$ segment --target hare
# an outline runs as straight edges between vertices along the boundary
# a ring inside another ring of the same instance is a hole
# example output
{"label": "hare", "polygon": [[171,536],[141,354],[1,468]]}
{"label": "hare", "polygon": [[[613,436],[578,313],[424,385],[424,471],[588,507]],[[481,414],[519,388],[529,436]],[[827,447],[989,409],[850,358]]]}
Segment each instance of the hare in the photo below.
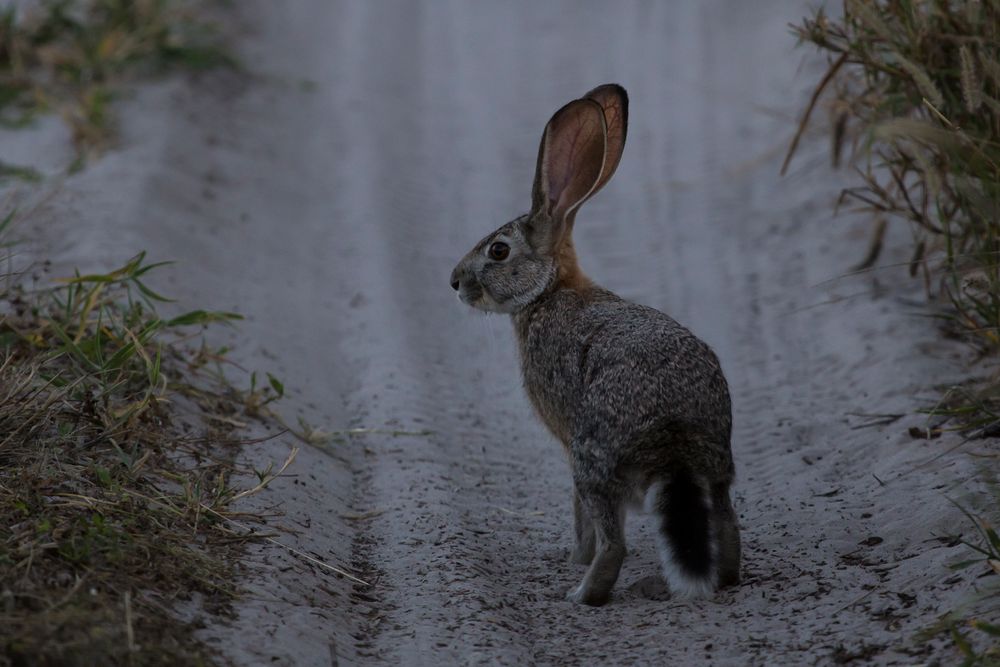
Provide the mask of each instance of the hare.
{"label": "hare", "polygon": [[675,597],[705,597],[721,586],[739,583],[740,535],[729,492],[735,471],[730,448],[731,406],[728,387],[717,358],[709,346],[668,316],[652,308],[628,302],[592,282],[578,266],[571,234],[579,206],[604,186],[615,172],[623,151],[627,131],[628,97],[621,85],[606,84],[563,106],[551,117],[541,137],[530,211],[484,237],[458,264],[451,275],[451,285],[464,303],[481,310],[511,314],[515,328],[526,391],[539,417],[566,449],[572,470],[575,538],[572,561],[590,566],[581,582],[566,598],[589,606],[607,603],[626,554],[624,535],[625,508],[644,505],[657,521],[657,542],[665,580]]}

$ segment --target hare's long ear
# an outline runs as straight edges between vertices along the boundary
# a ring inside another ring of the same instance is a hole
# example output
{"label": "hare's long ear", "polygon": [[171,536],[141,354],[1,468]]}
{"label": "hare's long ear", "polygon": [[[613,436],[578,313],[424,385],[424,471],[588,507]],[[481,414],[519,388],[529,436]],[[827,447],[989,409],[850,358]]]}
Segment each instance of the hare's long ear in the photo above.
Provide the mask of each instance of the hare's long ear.
{"label": "hare's long ear", "polygon": [[603,169],[599,181],[591,194],[595,194],[608,182],[613,175],[621,159],[626,139],[628,118],[628,97],[624,88],[616,84],[605,84],[594,89],[586,94],[584,98],[593,100],[601,106],[604,114],[607,136],[607,150]]}
{"label": "hare's long ear", "polygon": [[550,238],[551,242],[558,239],[567,220],[571,220],[576,209],[597,187],[604,167],[606,148],[605,116],[600,103],[589,99],[579,99],[571,102],[556,112],[545,127],[539,150],[532,199],[533,218],[544,212],[554,233]]}

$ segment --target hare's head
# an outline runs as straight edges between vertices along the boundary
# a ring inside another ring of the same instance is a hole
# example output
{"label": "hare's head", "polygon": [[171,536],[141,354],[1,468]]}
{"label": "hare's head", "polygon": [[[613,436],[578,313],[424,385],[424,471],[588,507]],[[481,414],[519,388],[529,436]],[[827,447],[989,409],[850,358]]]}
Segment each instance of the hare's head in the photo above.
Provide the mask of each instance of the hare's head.
{"label": "hare's head", "polygon": [[616,84],[607,84],[594,89],[582,98],[571,102],[555,113],[546,126],[541,139],[532,196],[532,211],[504,225],[483,239],[460,261],[451,274],[451,284],[463,302],[476,308],[493,312],[514,313],[531,303],[557,283],[572,287],[589,284],[577,265],[571,235],[575,214],[580,205],[604,186],[613,174],[620,160],[626,136],[628,100],[625,90]]}

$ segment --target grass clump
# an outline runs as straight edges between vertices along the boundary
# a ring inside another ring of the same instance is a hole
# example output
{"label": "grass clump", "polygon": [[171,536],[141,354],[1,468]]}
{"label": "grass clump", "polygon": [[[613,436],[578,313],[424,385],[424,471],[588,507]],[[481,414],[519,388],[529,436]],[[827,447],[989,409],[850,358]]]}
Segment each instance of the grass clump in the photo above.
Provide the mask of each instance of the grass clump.
{"label": "grass clump", "polygon": [[[227,386],[212,368],[225,352],[194,344],[198,327],[239,318],[233,314],[197,310],[165,320],[155,310],[164,299],[144,282],[155,267],[141,254],[107,274],[76,275],[55,285],[33,290],[15,282],[0,290],[0,665],[35,664],[202,664],[212,662],[213,654],[193,639],[199,614],[224,615],[237,592],[233,584],[237,557],[247,538],[243,532],[229,530],[230,502],[264,487],[277,473],[259,473],[253,489],[239,492],[230,483],[238,437],[232,426],[247,405],[268,401],[268,388],[249,398]],[[182,600],[194,613],[181,621],[176,611]]]}
{"label": "grass clump", "polygon": [[[908,220],[913,236],[912,274],[922,273],[929,288],[936,285],[946,307],[942,312],[950,331],[971,342],[983,356],[1000,352],[1000,1],[961,2],[944,0],[845,1],[842,18],[833,19],[821,10],[794,29],[799,38],[830,54],[832,64],[808,106],[788,160],[822,91],[833,89],[834,161],[849,144],[861,184],[844,191],[841,199],[873,213],[879,235],[888,219]],[[1000,393],[995,376],[986,387],[955,389],[935,412],[953,419],[962,430],[979,430],[980,435],[1000,434]],[[877,258],[877,251],[866,260],[869,265]]]}
{"label": "grass clump", "polygon": [[233,62],[220,46],[213,30],[196,12],[200,3],[193,0],[41,0],[36,3],[14,3],[0,10],[0,126],[23,127],[41,112],[56,111],[69,123],[81,158],[106,146],[114,134],[115,119],[111,106],[120,89],[121,82],[136,75],[161,71],[177,66],[200,69]]}

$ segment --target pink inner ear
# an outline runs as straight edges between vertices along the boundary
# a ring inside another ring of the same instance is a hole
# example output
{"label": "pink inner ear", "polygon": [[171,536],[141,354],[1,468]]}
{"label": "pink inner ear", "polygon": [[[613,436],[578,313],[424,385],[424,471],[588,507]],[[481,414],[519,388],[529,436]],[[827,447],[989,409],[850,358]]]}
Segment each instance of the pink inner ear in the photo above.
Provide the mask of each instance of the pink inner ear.
{"label": "pink inner ear", "polygon": [[552,149],[552,164],[558,168],[550,172],[551,176],[549,185],[550,195],[550,204],[555,205],[563,193],[568,189],[573,173],[572,167],[574,159],[578,159],[581,149],[583,128],[577,128],[576,133],[569,139],[564,140],[563,145]]}
{"label": "pink inner ear", "polygon": [[603,165],[605,149],[605,133],[603,113],[599,105],[591,101],[580,100],[565,108],[551,120],[546,137],[545,173],[550,211],[556,217],[563,217],[588,196],[599,180]]}

